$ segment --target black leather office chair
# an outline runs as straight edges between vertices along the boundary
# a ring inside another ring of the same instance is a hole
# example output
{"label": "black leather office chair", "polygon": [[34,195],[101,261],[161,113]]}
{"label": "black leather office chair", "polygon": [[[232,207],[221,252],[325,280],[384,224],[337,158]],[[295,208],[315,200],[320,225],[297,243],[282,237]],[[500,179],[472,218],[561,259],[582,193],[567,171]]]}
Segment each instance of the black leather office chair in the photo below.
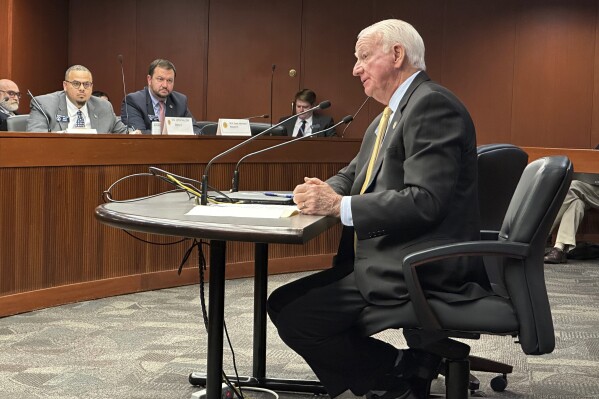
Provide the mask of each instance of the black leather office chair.
{"label": "black leather office chair", "polygon": [[477,147],[478,161],[479,209],[481,230],[499,231],[506,211],[521,175],[528,162],[528,154],[519,147],[509,144],[490,144]]}
{"label": "black leather office chair", "polygon": [[7,131],[14,132],[26,132],[28,118],[30,114],[22,114],[18,115],[7,117],[6,123],[7,121]]}
{"label": "black leather office chair", "polygon": [[[195,125],[201,128],[202,135],[216,135],[218,126],[218,122],[208,121],[196,121]],[[250,123],[250,130],[252,136],[262,132],[267,129],[271,127],[271,125],[267,123]],[[277,126],[264,135],[271,136],[286,136],[286,131],[285,127],[281,126]]]}
{"label": "black leather office chair", "polygon": [[[458,243],[436,247],[414,253],[406,257],[402,264],[411,300],[401,305],[384,307],[372,305],[363,311],[358,325],[366,336],[391,328],[402,328],[407,335],[414,330],[422,330],[438,335],[435,345],[427,345],[428,349],[445,358],[445,372],[446,396],[451,399],[463,399],[468,397],[469,373],[469,346],[452,338],[479,339],[481,334],[486,334],[516,337],[524,354],[539,355],[553,352],[555,339],[551,313],[545,285],[543,257],[546,238],[569,187],[573,171],[572,164],[566,156],[556,156],[538,159],[527,166],[520,179],[505,216],[497,239]],[[419,283],[418,268],[433,260],[462,256],[482,256],[486,255],[501,257],[504,270],[504,282],[509,296],[492,295],[475,301],[459,303],[447,303],[434,299],[428,299]]]}
{"label": "black leather office chair", "polygon": [[[521,176],[528,162],[528,154],[519,147],[509,144],[490,144],[477,147],[478,161],[478,172],[479,200],[481,239],[496,240],[508,207]],[[500,374],[491,380],[491,388],[496,391],[503,391],[507,386],[507,374],[511,373],[513,369],[511,365],[488,359],[470,356],[470,370],[494,373]],[[501,295],[506,295],[505,288],[503,284],[503,272],[497,258],[490,257],[485,259],[485,267],[494,290]],[[474,392],[480,388],[480,382],[474,375],[470,375],[470,390]]]}
{"label": "black leather office chair", "polygon": [[[250,123],[251,134],[254,135],[258,134],[271,127],[271,125],[267,123]],[[286,136],[287,134],[286,130],[284,126],[277,126],[264,135],[271,136]]]}

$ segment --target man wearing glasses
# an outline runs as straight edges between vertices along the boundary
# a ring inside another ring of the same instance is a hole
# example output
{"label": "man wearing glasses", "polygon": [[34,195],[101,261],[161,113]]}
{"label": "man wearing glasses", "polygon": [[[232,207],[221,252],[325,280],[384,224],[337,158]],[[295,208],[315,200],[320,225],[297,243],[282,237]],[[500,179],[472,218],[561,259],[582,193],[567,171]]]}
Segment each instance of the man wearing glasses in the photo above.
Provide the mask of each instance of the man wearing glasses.
{"label": "man wearing glasses", "polygon": [[17,115],[21,94],[17,85],[13,81],[6,79],[0,79],[0,131],[7,131],[7,118],[11,116]]}
{"label": "man wearing glasses", "polygon": [[27,127],[27,132],[75,132],[79,129],[94,129],[98,133],[126,133],[128,128],[116,117],[110,102],[91,96],[93,89],[93,81],[91,72],[85,67],[80,65],[73,65],[66,71],[63,86],[64,90],[36,97],[30,104],[31,109]]}
{"label": "man wearing glasses", "polygon": [[129,126],[135,129],[141,130],[142,134],[152,134],[152,122],[160,122],[160,131],[163,132],[164,117],[188,117],[192,119],[194,134],[202,133],[188,107],[187,98],[184,94],[174,91],[174,86],[176,71],[174,64],[166,59],[156,59],[150,64],[147,77],[147,87],[134,93],[127,94],[121,105],[121,119]]}

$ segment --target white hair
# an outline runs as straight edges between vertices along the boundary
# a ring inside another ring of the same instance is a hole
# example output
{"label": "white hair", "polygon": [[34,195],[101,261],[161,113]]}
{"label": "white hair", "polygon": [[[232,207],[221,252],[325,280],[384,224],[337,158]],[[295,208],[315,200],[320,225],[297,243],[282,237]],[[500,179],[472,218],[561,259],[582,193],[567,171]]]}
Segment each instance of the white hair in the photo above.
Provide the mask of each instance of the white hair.
{"label": "white hair", "polygon": [[414,67],[421,70],[426,70],[425,59],[424,61],[425,48],[423,40],[420,35],[412,25],[404,21],[396,19],[388,19],[376,23],[362,30],[358,35],[358,39],[374,36],[379,38],[384,52],[389,52],[395,44],[399,44],[405,49],[406,57],[409,63]]}

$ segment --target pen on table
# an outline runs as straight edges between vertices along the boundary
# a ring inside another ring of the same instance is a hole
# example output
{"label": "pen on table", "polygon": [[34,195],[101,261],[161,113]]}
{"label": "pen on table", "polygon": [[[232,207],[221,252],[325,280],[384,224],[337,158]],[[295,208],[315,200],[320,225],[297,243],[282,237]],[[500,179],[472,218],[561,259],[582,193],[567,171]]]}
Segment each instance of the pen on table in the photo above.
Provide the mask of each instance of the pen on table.
{"label": "pen on table", "polygon": [[278,193],[270,192],[264,192],[264,195],[269,196],[278,197],[289,198],[293,198],[293,194]]}

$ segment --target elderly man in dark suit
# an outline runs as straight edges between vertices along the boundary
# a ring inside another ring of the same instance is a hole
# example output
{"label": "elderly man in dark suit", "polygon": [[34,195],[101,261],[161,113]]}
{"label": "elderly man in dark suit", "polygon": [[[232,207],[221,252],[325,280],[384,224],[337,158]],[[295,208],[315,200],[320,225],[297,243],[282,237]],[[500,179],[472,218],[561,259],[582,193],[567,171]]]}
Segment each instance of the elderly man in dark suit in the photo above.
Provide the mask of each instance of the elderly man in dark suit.
{"label": "elderly man in dark suit", "polygon": [[[353,325],[361,312],[368,305],[397,304],[407,300],[408,295],[401,266],[403,256],[418,250],[445,243],[479,239],[476,137],[472,120],[464,105],[447,89],[431,81],[425,72],[424,45],[419,33],[408,23],[398,20],[385,20],[366,28],[359,34],[355,49],[356,63],[352,73],[360,79],[366,94],[386,106],[385,111],[374,120],[366,131],[360,151],[350,164],[325,182],[315,178],[308,178],[294,190],[294,199],[303,214],[340,216],[343,227],[341,242],[332,268],[293,282],[274,291],[268,301],[269,314],[283,341],[306,360],[333,398],[348,389],[357,395],[388,399],[427,397],[427,388],[441,359],[429,352],[432,337],[405,334],[410,349],[400,350],[375,338],[361,336]],[[449,263],[427,265],[419,274],[428,295],[448,302],[467,301],[490,295],[490,285],[486,275],[473,260],[460,259]]]}
{"label": "elderly man in dark suit", "polygon": [[152,122],[161,122],[161,131],[165,117],[187,117],[192,118],[194,133],[201,134],[200,128],[195,125],[195,120],[188,107],[187,97],[181,93],[174,91],[174,86],[176,74],[176,69],[173,63],[164,59],[156,59],[150,64],[147,77],[147,85],[144,89],[127,95],[123,100],[121,108],[121,118],[127,126],[139,130],[144,134],[151,134]]}
{"label": "elderly man in dark suit", "polygon": [[79,129],[95,129],[97,133],[127,133],[127,129],[116,116],[110,103],[91,95],[93,88],[93,81],[91,71],[82,65],[73,65],[66,71],[63,86],[64,90],[36,97],[37,103],[32,100],[30,105],[31,109],[27,125],[27,132],[62,132],[67,130],[75,132]]}
{"label": "elderly man in dark suit", "polygon": [[[323,132],[313,137],[330,137],[336,135],[335,129],[331,128],[334,123],[332,117],[326,115],[316,114],[312,111],[296,116],[283,124],[287,132],[287,136],[298,137],[310,134],[319,131]],[[316,96],[315,92],[309,89],[303,89],[295,94],[294,101],[295,114],[299,114],[315,106],[316,102]],[[282,117],[279,122],[289,118],[290,116]]]}

